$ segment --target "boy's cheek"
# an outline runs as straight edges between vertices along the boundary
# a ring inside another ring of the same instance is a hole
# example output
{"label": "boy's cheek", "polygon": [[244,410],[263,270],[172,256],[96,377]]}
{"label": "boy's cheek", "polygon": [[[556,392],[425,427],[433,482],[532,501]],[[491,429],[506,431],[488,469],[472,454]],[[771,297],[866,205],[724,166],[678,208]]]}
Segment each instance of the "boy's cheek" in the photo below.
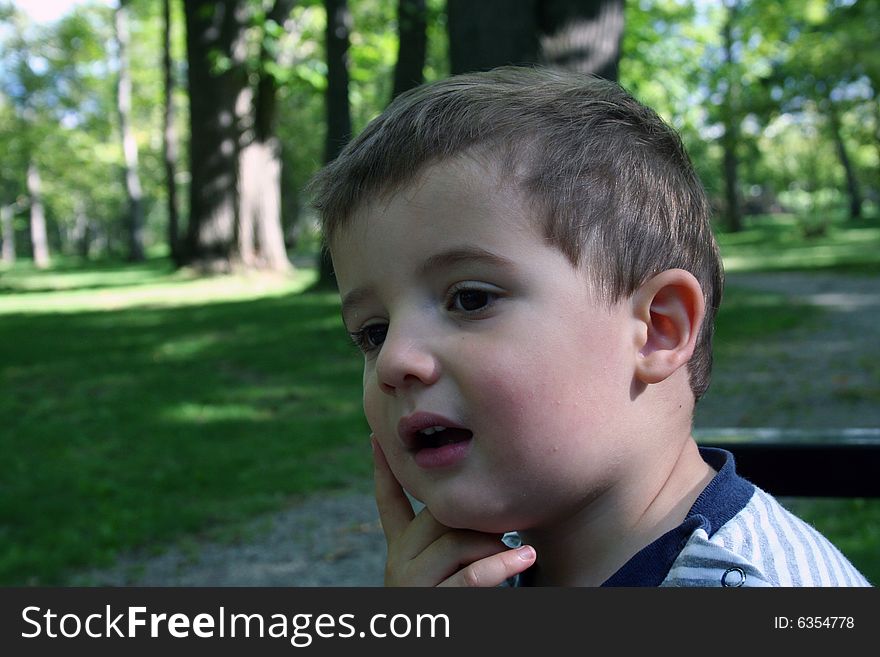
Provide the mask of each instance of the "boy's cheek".
{"label": "boy's cheek", "polygon": [[372,433],[378,441],[390,463],[393,464],[396,454],[401,446],[398,439],[396,421],[393,425],[387,417],[388,413],[385,395],[376,387],[365,386],[363,398],[364,415]]}
{"label": "boy's cheek", "polygon": [[382,427],[379,421],[378,406],[374,394],[365,380],[363,399],[363,408],[365,417],[372,432],[378,437],[383,433],[384,427]]}

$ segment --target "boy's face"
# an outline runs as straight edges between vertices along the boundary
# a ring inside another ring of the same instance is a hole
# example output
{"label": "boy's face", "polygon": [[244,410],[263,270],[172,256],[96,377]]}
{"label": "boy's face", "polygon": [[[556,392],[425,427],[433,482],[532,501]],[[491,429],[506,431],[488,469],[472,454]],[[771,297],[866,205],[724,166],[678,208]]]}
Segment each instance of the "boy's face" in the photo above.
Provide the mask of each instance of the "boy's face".
{"label": "boy's face", "polygon": [[365,357],[363,381],[365,415],[393,471],[406,490],[425,503],[442,524],[490,532],[530,529],[573,513],[619,482],[638,445],[625,420],[633,383],[635,324],[628,301],[610,307],[597,299],[585,275],[542,237],[539,222],[532,218],[521,196],[475,161],[464,159],[432,165],[411,185],[389,199],[362,207],[331,244],[347,330],[358,335]]}

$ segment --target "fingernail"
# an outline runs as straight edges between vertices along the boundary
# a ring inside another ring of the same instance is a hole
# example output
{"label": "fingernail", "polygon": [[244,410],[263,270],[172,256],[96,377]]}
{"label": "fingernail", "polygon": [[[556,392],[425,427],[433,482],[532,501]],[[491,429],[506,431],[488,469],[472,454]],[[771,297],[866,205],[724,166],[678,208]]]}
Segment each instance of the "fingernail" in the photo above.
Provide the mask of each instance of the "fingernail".
{"label": "fingernail", "polygon": [[535,557],[535,552],[534,548],[528,545],[524,545],[516,549],[517,554],[520,559],[524,561],[532,561]]}

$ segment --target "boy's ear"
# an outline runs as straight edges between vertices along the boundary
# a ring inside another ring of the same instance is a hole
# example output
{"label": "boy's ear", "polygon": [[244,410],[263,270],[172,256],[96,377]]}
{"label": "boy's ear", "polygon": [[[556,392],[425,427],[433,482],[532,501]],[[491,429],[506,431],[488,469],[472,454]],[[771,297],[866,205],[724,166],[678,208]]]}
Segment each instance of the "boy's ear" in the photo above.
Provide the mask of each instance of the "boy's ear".
{"label": "boy's ear", "polygon": [[633,315],[638,324],[636,364],[636,376],[643,384],[660,383],[689,361],[694,351],[699,330],[705,315],[705,302],[700,284],[691,273],[681,269],[669,269],[658,274],[643,284],[632,297]]}

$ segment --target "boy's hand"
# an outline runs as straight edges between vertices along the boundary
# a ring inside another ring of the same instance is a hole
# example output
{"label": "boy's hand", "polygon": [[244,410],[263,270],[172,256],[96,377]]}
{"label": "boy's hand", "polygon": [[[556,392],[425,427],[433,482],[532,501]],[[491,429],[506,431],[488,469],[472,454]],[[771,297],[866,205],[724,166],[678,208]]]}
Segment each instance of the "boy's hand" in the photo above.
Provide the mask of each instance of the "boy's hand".
{"label": "boy's hand", "polygon": [[407,496],[391,470],[378,442],[372,436],[376,501],[388,548],[385,576],[385,586],[468,586],[491,587],[498,586],[508,578],[525,570],[535,562],[536,554],[531,545],[510,549],[501,540],[501,535],[446,527],[435,519],[427,507],[415,514]]}

